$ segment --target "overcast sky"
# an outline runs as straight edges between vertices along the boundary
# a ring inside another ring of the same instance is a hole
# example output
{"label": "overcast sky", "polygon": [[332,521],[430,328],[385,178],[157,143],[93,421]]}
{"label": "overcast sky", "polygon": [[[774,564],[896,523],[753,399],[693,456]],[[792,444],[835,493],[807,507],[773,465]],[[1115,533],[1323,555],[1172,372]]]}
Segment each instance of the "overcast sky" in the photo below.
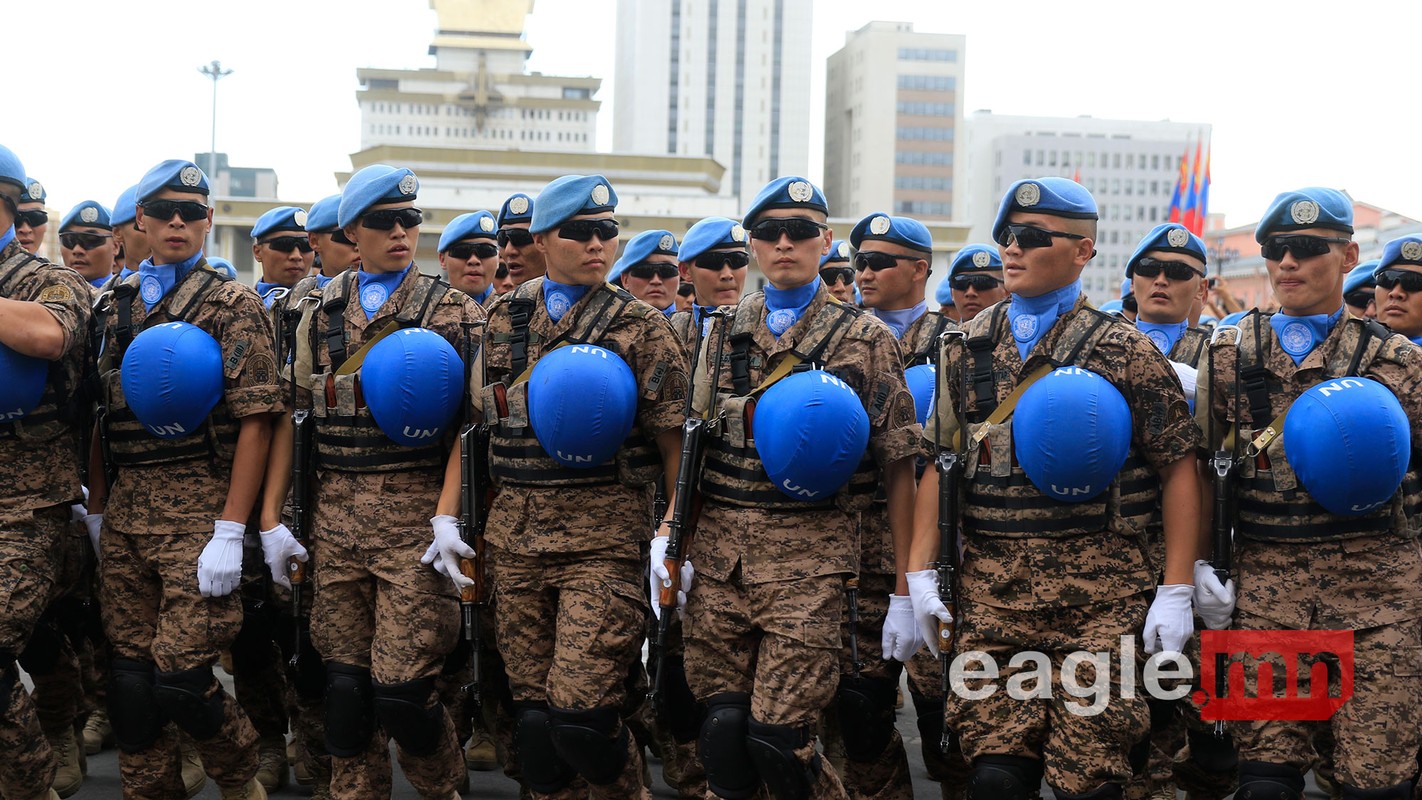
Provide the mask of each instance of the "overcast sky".
{"label": "overcast sky", "polygon": [[[1237,0],[1184,2],[962,2],[958,0],[814,0],[812,153],[822,142],[825,59],[843,44],[845,32],[874,19],[913,21],[916,30],[967,35],[965,109],[1015,114],[1171,120],[1214,124],[1211,211],[1226,213],[1229,225],[1254,222],[1278,191],[1315,184],[1347,189],[1355,198],[1422,219],[1422,161],[1418,47],[1422,2]],[[196,69],[216,58],[235,71],[219,83],[217,146],[237,165],[277,169],[283,199],[308,202],[337,190],[333,172],[349,168],[349,154],[359,148],[356,67],[415,68],[434,65],[426,51],[436,23],[427,0],[148,0],[137,4],[90,0],[38,0],[6,4],[9,103],[0,122],[0,142],[15,150],[61,211],[88,197],[107,204],[158,161],[209,149],[212,82]],[[603,77],[599,148],[611,144],[615,0],[537,0],[527,28],[533,71]],[[820,178],[819,156],[811,156],[812,179]]]}

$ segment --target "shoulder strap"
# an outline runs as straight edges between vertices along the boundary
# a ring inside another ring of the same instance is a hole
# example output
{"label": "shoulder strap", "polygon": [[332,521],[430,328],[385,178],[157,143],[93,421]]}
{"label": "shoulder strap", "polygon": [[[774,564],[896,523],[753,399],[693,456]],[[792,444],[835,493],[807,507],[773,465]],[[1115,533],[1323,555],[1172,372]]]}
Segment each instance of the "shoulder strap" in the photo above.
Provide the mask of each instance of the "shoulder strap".
{"label": "shoulder strap", "polygon": [[1058,367],[1050,363],[1040,366],[1023,378],[1003,402],[997,406],[985,420],[986,424],[981,427],[971,438],[972,444],[977,446],[987,436],[991,426],[1000,424],[1010,416],[1023,395],[1032,385]]}
{"label": "shoulder strap", "polygon": [[1383,341],[1396,333],[1389,330],[1375,319],[1362,317],[1361,321],[1363,328],[1345,374],[1349,376],[1357,376],[1366,365],[1362,363],[1366,351],[1373,338]]}
{"label": "shoulder strap", "polygon": [[0,297],[9,297],[16,284],[43,266],[47,262],[40,258],[21,249],[19,253],[5,264],[0,266]]}
{"label": "shoulder strap", "polygon": [[581,344],[598,343],[616,321],[623,311],[635,298],[627,290],[605,282],[591,289],[594,294],[583,307],[562,338],[572,343]]}
{"label": "shoulder strap", "polygon": [[970,364],[967,376],[967,384],[974,399],[974,421],[979,421],[996,406],[996,391],[992,355],[1002,323],[1006,316],[1007,303],[999,303],[994,308],[987,333],[983,335],[967,337],[964,344],[967,350]]}
{"label": "shoulder strap", "polygon": [[754,327],[759,321],[760,313],[764,306],[764,292],[758,292],[743,298],[738,302],[728,335],[728,340],[731,346],[729,365],[733,393],[737,396],[749,395],[752,391],[749,374],[749,352],[754,334]]}
{"label": "shoulder strap", "polygon": [[536,291],[541,287],[542,281],[528,281],[515,288],[508,301],[511,326],[510,346],[511,350],[511,373],[515,375],[523,374],[528,362],[529,325],[537,303]]}
{"label": "shoulder strap", "polygon": [[792,352],[800,357],[807,365],[822,364],[826,358],[826,354],[832,351],[847,332],[846,326],[864,313],[860,309],[843,303],[832,296],[828,296],[829,302],[818,312],[815,323],[819,323],[819,318],[828,314],[836,314],[832,322],[826,327],[822,329],[815,324],[811,324],[811,332],[819,335],[799,342]]}
{"label": "shoulder strap", "polygon": [[338,278],[329,282],[323,291],[321,307],[327,318],[325,337],[332,370],[340,369],[346,360],[348,343],[344,322],[344,313],[348,305],[351,286],[358,278],[355,270],[348,270]]}
{"label": "shoulder strap", "polygon": [[395,317],[399,328],[405,328],[421,326],[428,322],[434,311],[451,287],[442,277],[419,274],[416,278],[416,285]]}
{"label": "shoulder strap", "polygon": [[1238,367],[1238,376],[1249,406],[1250,421],[1257,428],[1272,416],[1272,407],[1269,397],[1267,382],[1267,371],[1264,366],[1264,346],[1265,338],[1262,332],[1266,323],[1267,315],[1254,308],[1246,318],[1252,320],[1254,328],[1253,346],[1248,363]]}

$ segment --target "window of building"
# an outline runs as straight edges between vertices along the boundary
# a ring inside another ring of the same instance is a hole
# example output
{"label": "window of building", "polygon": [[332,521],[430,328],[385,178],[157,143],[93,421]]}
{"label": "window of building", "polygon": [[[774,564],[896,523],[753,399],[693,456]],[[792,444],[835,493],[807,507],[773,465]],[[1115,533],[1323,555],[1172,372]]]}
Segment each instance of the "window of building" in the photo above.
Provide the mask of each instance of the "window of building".
{"label": "window of building", "polygon": [[903,90],[922,91],[953,91],[956,87],[956,80],[955,76],[910,75],[900,74],[898,78],[898,88]]}
{"label": "window of building", "polygon": [[957,50],[936,48],[899,48],[898,53],[899,60],[912,61],[924,61],[957,62]]}

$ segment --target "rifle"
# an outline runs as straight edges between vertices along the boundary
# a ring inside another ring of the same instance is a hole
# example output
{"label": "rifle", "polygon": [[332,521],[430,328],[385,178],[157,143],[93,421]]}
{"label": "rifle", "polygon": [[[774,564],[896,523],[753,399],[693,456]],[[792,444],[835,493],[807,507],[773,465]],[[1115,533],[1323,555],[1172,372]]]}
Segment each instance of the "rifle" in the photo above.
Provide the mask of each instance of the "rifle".
{"label": "rifle", "polygon": [[[953,444],[946,446],[938,444],[935,465],[939,476],[938,521],[940,544],[938,560],[931,566],[937,570],[940,597],[951,618],[946,622],[938,621],[938,643],[943,696],[947,697],[950,690],[951,653],[956,635],[956,625],[959,613],[956,586],[957,575],[961,567],[961,558],[957,540],[957,534],[961,510],[959,496],[965,456],[959,451],[957,443],[966,442],[967,432],[964,418],[961,412],[961,403],[967,392],[965,364],[959,363],[959,374],[964,382],[958,403],[953,404],[958,423]],[[947,387],[952,376],[948,369],[946,354],[949,338],[966,336],[962,331],[950,330],[941,334],[936,367],[939,386]],[[949,731],[945,727],[939,750],[946,752],[949,744]],[[944,392],[938,396],[938,403],[951,402],[951,398]],[[960,344],[960,361],[966,357],[966,348]]]}
{"label": "rifle", "polygon": [[[485,578],[485,531],[491,482],[488,470],[487,456],[490,439],[490,425],[481,419],[475,422],[473,394],[468,388],[473,368],[474,355],[472,330],[484,323],[463,323],[464,335],[465,385],[468,392],[465,411],[466,423],[460,435],[461,514],[459,524],[462,539],[474,552],[474,558],[461,558],[458,569],[474,583],[460,590],[460,608],[463,638],[471,644],[472,675],[470,684],[465,687],[466,695],[477,708],[482,680],[482,673],[479,655],[482,643],[482,622],[480,612],[487,602],[487,588]],[[486,382],[481,374],[481,388]]]}
{"label": "rifle", "polygon": [[[301,305],[308,301],[317,302],[315,297],[307,297],[282,312],[283,338],[287,349],[286,360],[291,370],[291,395],[293,439],[291,510],[290,532],[297,542],[306,547],[309,539],[311,478],[314,465],[314,418],[309,409],[300,407],[298,401],[298,377],[296,373],[297,332],[301,315]],[[287,571],[291,589],[291,601],[294,636],[292,656],[289,663],[294,668],[298,665],[302,646],[303,593],[308,580],[307,564],[294,557],[288,558]]]}
{"label": "rifle", "polygon": [[[1221,437],[1210,463],[1214,496],[1212,513],[1213,553],[1211,563],[1216,576],[1222,585],[1230,579],[1232,572],[1232,522],[1230,512],[1233,486],[1232,474],[1239,462],[1239,454],[1226,447],[1225,437]],[[1223,333],[1234,332],[1237,347],[1242,333],[1237,325],[1216,326],[1211,336],[1208,364],[1210,390],[1214,389],[1215,361],[1214,345]],[[1227,653],[1216,653],[1216,697],[1224,697],[1227,690]],[[1212,407],[1205,410],[1209,425],[1210,443],[1214,445],[1215,431],[1215,419]],[[1240,391],[1238,358],[1236,358],[1235,371],[1236,384],[1234,396],[1237,404]],[[1217,737],[1225,736],[1223,720],[1215,722],[1214,732]],[[1231,443],[1234,451],[1238,449],[1238,435]],[[1212,404],[1212,396],[1206,399]]]}
{"label": "rifle", "polygon": [[863,663],[859,653],[857,629],[859,621],[858,601],[859,579],[856,575],[846,579],[845,590],[847,599],[850,653],[852,674],[852,679],[856,682],[860,680]]}

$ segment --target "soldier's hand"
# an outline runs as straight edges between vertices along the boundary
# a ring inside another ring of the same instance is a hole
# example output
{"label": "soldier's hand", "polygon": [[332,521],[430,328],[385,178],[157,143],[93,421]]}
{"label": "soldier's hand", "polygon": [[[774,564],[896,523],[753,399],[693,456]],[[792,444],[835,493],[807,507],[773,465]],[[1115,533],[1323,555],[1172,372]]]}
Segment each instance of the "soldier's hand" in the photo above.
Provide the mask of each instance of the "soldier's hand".
{"label": "soldier's hand", "polygon": [[936,658],[939,654],[938,641],[938,625],[940,621],[951,626],[955,621],[942,601],[939,593],[937,572],[929,569],[906,573],[914,617],[925,643]]}
{"label": "soldier's hand", "polygon": [[[671,586],[671,577],[665,565],[666,555],[669,540],[668,536],[660,535],[651,539],[650,547],[649,584],[651,604],[655,617],[659,620],[662,612],[659,598],[663,589]],[[680,581],[676,598],[676,609],[679,616],[683,616],[689,588],[694,577],[694,569],[690,560],[684,560],[681,566],[679,577]]]}
{"label": "soldier's hand", "polygon": [[1221,584],[1211,564],[1207,561],[1200,560],[1195,563],[1194,579],[1195,577],[1194,600],[1195,612],[1211,630],[1222,630],[1230,626],[1235,608],[1235,584],[1232,579]]}
{"label": "soldier's hand", "polygon": [[214,524],[214,534],[198,558],[198,585],[203,597],[223,597],[236,590],[240,584],[243,543],[245,532],[245,524],[226,520],[217,520]]}
{"label": "soldier's hand", "polygon": [[421,557],[421,562],[448,576],[457,591],[473,585],[474,581],[463,575],[458,566],[460,559],[472,559],[476,555],[473,549],[462,540],[457,519],[451,515],[439,515],[430,520],[433,529],[434,539],[430,549]]}
{"label": "soldier's hand", "polygon": [[308,562],[309,556],[306,548],[299,543],[284,524],[278,523],[272,530],[261,531],[260,535],[264,561],[267,565],[273,582],[290,589],[291,585],[288,573],[288,562],[293,557],[303,563]]}
{"label": "soldier's hand", "polygon": [[882,631],[882,657],[886,660],[892,658],[906,663],[923,645],[924,641],[922,633],[914,617],[911,597],[890,594],[888,611]]}
{"label": "soldier's hand", "polygon": [[100,558],[100,534],[102,526],[103,514],[85,514],[82,518],[91,543],[96,560]]}
{"label": "soldier's hand", "polygon": [[1181,652],[1193,631],[1191,605],[1194,587],[1190,585],[1174,584],[1158,586],[1154,600],[1149,609],[1143,633],[1145,652],[1151,654],[1162,652]]}

